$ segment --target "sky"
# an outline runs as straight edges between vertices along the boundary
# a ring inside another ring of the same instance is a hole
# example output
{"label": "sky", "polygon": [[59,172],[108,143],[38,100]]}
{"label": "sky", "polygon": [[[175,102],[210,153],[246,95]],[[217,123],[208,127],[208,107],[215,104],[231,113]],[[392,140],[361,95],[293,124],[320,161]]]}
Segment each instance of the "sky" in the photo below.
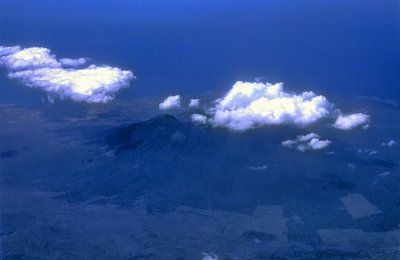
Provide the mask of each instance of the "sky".
{"label": "sky", "polygon": [[[0,43],[5,46],[38,47],[48,48],[59,58],[65,57],[72,58],[84,57],[99,65],[105,64],[132,71],[137,79],[131,81],[129,88],[125,88],[117,94],[118,100],[129,100],[133,98],[174,95],[200,95],[225,93],[237,81],[284,82],[287,90],[299,92],[310,90],[326,95],[364,95],[399,100],[400,68],[400,7],[398,1],[337,1],[328,3],[319,1],[217,1],[130,1],[126,0],[114,1],[49,1],[5,0],[0,2]],[[2,71],[0,102],[17,103],[23,100],[37,101],[37,92],[23,87],[5,77],[6,72]]]}

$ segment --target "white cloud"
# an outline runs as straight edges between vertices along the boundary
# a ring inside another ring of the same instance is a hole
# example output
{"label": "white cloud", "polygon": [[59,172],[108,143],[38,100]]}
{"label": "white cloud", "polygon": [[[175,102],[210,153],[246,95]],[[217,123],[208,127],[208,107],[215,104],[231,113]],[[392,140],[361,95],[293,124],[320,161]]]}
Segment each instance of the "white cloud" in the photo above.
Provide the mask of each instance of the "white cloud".
{"label": "white cloud", "polygon": [[314,133],[309,133],[311,134],[297,136],[297,138],[293,140],[288,140],[281,142],[282,146],[287,147],[292,149],[296,149],[303,152],[309,150],[318,150],[323,149],[327,147],[331,144],[331,141],[327,140],[320,140],[320,136]]}
{"label": "white cloud", "polygon": [[189,107],[191,108],[195,108],[199,107],[200,103],[200,99],[190,99]]}
{"label": "white cloud", "polygon": [[67,97],[77,101],[84,101],[92,103],[103,103],[113,99],[116,92],[122,88],[128,86],[129,82],[133,77],[133,74],[129,71],[123,71],[117,68],[109,67],[105,66],[99,67],[92,65],[87,68],[78,70],[58,68],[44,68],[33,70],[20,71],[9,73],[9,77],[13,79],[17,79],[27,86],[34,88],[38,88],[46,91],[53,95],[63,98]]}
{"label": "white cloud", "polygon": [[298,136],[298,141],[301,142],[307,142],[313,139],[313,138],[317,138],[320,137],[320,136],[314,133],[311,133],[306,135],[300,136]]}
{"label": "white cloud", "polygon": [[206,116],[199,114],[192,114],[191,117],[192,122],[199,124],[206,124],[208,120]]}
{"label": "white cloud", "polygon": [[381,145],[384,146],[389,146],[390,147],[395,145],[398,143],[394,140],[391,140],[385,143],[384,141]]}
{"label": "white cloud", "polygon": [[170,96],[166,98],[163,102],[159,104],[159,109],[161,110],[165,110],[169,109],[178,108],[181,106],[180,100],[180,96],[178,95],[174,95],[176,96]]}
{"label": "white cloud", "polygon": [[286,140],[281,142],[282,146],[290,148],[292,148],[296,146],[298,142],[294,140]]}
{"label": "white cloud", "polygon": [[123,88],[128,86],[130,81],[134,76],[131,71],[122,70],[118,68],[107,66],[99,66],[91,65],[85,68],[77,69],[72,67],[81,66],[87,62],[85,58],[73,59],[63,58],[58,61],[49,49],[37,47],[22,49],[18,46],[12,47],[0,47],[0,53],[4,56],[0,56],[0,64],[6,67],[9,70],[8,77],[19,81],[25,85],[32,88],[37,88],[46,91],[51,97],[68,98],[78,101],[83,101],[91,103],[104,103],[114,98],[116,92]]}
{"label": "white cloud", "polygon": [[224,97],[217,100],[214,108],[209,111],[213,114],[212,123],[216,126],[223,126],[236,131],[243,131],[260,126],[267,125],[292,124],[300,126],[305,126],[329,115],[332,106],[324,96],[318,96],[312,92],[305,92],[300,95],[292,94],[283,91],[283,83],[272,84],[268,83],[254,83],[238,81]]}
{"label": "white cloud", "polygon": [[87,60],[84,58],[73,59],[68,58],[64,58],[60,59],[60,61],[63,66],[76,67],[78,67],[82,65],[87,63]]}
{"label": "white cloud", "polygon": [[[28,48],[13,52],[8,55],[0,57],[0,63],[10,70],[34,69],[39,68],[54,68],[61,67],[61,63],[56,60],[55,55],[51,54],[50,50],[46,48],[36,47]],[[18,48],[16,47],[10,47],[13,48]]]}
{"label": "white cloud", "polygon": [[357,114],[343,115],[339,115],[335,122],[332,127],[334,127],[341,130],[350,130],[362,125],[366,126],[369,121],[370,117],[371,116],[361,113],[355,113]]}
{"label": "white cloud", "polygon": [[320,140],[317,138],[312,138],[308,144],[309,147],[314,150],[324,149],[324,148],[328,147],[331,142],[332,141],[326,140]]}
{"label": "white cloud", "polygon": [[[20,46],[9,46],[11,47],[4,46],[0,46],[0,56],[9,55],[18,51],[20,51]],[[1,58],[0,61],[1,63]]]}

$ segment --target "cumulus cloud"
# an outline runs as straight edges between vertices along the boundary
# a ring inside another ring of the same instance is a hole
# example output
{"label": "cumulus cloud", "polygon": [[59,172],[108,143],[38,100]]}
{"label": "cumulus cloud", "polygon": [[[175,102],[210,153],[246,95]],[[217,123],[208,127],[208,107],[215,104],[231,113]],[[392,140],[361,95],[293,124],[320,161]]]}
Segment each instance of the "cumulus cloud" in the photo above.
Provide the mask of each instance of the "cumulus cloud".
{"label": "cumulus cloud", "polygon": [[76,67],[78,67],[87,63],[87,60],[84,58],[73,59],[67,58],[64,58],[60,59],[60,61],[63,66]]}
{"label": "cumulus cloud", "polygon": [[163,102],[159,104],[159,109],[162,110],[166,110],[175,108],[179,108],[181,106],[180,97],[179,95],[174,95],[176,96],[170,96],[166,98]]}
{"label": "cumulus cloud", "polygon": [[207,118],[206,116],[199,114],[192,114],[191,117],[192,122],[199,124],[206,124],[208,119]]}
{"label": "cumulus cloud", "polygon": [[195,108],[199,107],[200,103],[200,99],[190,99],[189,107],[191,108]]}
{"label": "cumulus cloud", "polygon": [[398,143],[396,141],[392,139],[393,140],[387,141],[389,142],[384,142],[380,145],[385,146],[386,146],[390,147],[395,145]]}
{"label": "cumulus cloud", "polygon": [[223,97],[217,100],[214,108],[210,110],[213,115],[211,120],[214,126],[223,126],[236,131],[243,131],[260,126],[268,125],[291,124],[302,126],[308,125],[328,116],[332,106],[324,96],[318,96],[312,92],[304,92],[300,95],[288,93],[283,91],[283,83],[272,84],[268,83],[255,83],[238,81],[233,86],[231,90]]}
{"label": "cumulus cloud", "polygon": [[[20,46],[0,46],[0,56],[9,55],[18,51],[21,49]],[[0,61],[1,63],[1,58]]]}
{"label": "cumulus cloud", "polygon": [[355,113],[357,114],[343,115],[339,115],[335,122],[332,127],[334,127],[341,130],[350,130],[355,128],[359,126],[369,126],[367,123],[369,122],[370,116],[366,114],[360,113]]}
{"label": "cumulus cloud", "polygon": [[46,48],[36,47],[26,48],[9,54],[4,56],[0,57],[0,61],[4,66],[10,70],[34,69],[35,68],[54,68],[61,67],[61,63],[55,59],[55,55],[51,54],[50,50]]}
{"label": "cumulus cloud", "polygon": [[87,68],[78,70],[71,70],[60,68],[44,68],[33,70],[26,70],[9,73],[9,77],[13,79],[17,79],[27,86],[44,90],[51,94],[63,98],[67,97],[77,101],[82,101],[98,103],[100,102],[104,103],[114,98],[115,93],[122,87],[128,86],[129,82],[133,77],[133,74],[129,71],[123,71],[117,68],[109,67],[99,67],[92,65]]}
{"label": "cumulus cloud", "polygon": [[291,149],[296,149],[303,152],[309,150],[318,150],[323,149],[327,147],[331,144],[331,141],[327,140],[320,140],[320,136],[314,133],[309,133],[311,134],[297,136],[297,138],[293,140],[288,140],[281,142],[282,146],[287,147]]}
{"label": "cumulus cloud", "polygon": [[332,141],[326,140],[320,140],[317,138],[312,138],[308,144],[308,145],[311,149],[316,150],[324,149],[324,148],[328,147],[331,142]]}
{"label": "cumulus cloud", "polygon": [[321,137],[319,135],[314,133],[312,133],[305,135],[301,135],[297,137],[297,141],[300,142],[304,143],[316,138],[317,138]]}
{"label": "cumulus cloud", "polygon": [[131,71],[123,70],[115,67],[91,65],[87,67],[78,69],[74,68],[86,64],[87,60],[83,58],[74,59],[64,58],[57,60],[48,48],[35,47],[22,49],[18,46],[12,47],[0,47],[0,64],[9,70],[8,77],[19,81],[23,84],[32,88],[37,88],[46,91],[51,97],[68,98],[78,101],[83,101],[93,103],[103,103],[113,99],[117,91],[129,85],[129,83],[134,77]]}

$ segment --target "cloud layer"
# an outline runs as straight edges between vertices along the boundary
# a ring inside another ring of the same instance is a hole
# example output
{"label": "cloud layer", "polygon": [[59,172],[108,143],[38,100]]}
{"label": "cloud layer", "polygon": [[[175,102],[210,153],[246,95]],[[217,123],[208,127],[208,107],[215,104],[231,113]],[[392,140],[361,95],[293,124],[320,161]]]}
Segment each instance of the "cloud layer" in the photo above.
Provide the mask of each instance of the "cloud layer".
{"label": "cloud layer", "polygon": [[305,126],[315,122],[320,119],[328,116],[332,106],[324,96],[318,96],[312,92],[304,92],[300,95],[288,93],[283,91],[283,83],[272,84],[268,83],[254,83],[238,81],[233,86],[231,90],[223,97],[217,100],[215,106],[211,111],[213,116],[211,120],[212,124],[216,126],[223,126],[236,131],[244,131],[259,126],[268,125],[291,124],[301,126]]}
{"label": "cloud layer", "polygon": [[166,110],[175,108],[179,108],[181,106],[180,97],[179,95],[174,95],[176,96],[170,96],[166,98],[163,102],[159,104],[159,109],[162,110]]}
{"label": "cloud layer", "polygon": [[355,113],[357,114],[343,115],[339,115],[339,116],[336,120],[332,127],[334,127],[341,130],[350,130],[355,128],[359,126],[363,126],[367,128],[370,116],[362,113]]}
{"label": "cloud layer", "polygon": [[292,149],[296,149],[303,152],[309,150],[318,150],[323,149],[327,147],[331,144],[331,141],[327,140],[320,140],[320,136],[314,133],[309,133],[311,134],[297,136],[297,138],[293,140],[288,140],[281,142],[282,146],[287,147]]}
{"label": "cloud layer", "polygon": [[0,49],[0,64],[9,70],[8,76],[19,81],[23,84],[32,88],[37,88],[46,91],[51,97],[68,98],[78,101],[83,101],[91,103],[102,103],[110,101],[120,89],[129,86],[129,83],[134,77],[131,71],[125,71],[115,67],[91,65],[85,68],[76,69],[88,62],[85,58],[74,59],[64,58],[59,60],[53,55],[49,49],[37,47],[22,49],[18,46],[6,47],[1,46]]}

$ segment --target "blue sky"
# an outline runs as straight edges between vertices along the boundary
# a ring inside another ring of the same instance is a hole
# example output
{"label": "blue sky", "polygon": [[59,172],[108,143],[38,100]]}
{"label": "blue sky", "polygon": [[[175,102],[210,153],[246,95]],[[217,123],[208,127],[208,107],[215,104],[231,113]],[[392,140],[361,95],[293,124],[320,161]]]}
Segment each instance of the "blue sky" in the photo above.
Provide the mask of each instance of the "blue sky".
{"label": "blue sky", "polygon": [[[121,99],[150,96],[162,96],[174,94],[201,95],[210,92],[223,93],[239,80],[252,81],[258,77],[269,82],[285,82],[289,90],[301,91],[307,88],[325,94],[348,94],[377,96],[385,98],[399,99],[400,69],[399,19],[397,15],[400,9],[397,1],[337,1],[328,3],[316,1],[230,1],[144,1],[4,1],[0,5],[1,18],[0,37],[2,45],[20,45],[24,47],[48,47],[59,57],[90,57],[98,64],[108,64],[133,71],[137,78],[128,89],[119,94]],[[12,91],[24,91],[15,87],[13,83],[2,78],[1,83],[7,86],[5,95],[12,96]]]}

